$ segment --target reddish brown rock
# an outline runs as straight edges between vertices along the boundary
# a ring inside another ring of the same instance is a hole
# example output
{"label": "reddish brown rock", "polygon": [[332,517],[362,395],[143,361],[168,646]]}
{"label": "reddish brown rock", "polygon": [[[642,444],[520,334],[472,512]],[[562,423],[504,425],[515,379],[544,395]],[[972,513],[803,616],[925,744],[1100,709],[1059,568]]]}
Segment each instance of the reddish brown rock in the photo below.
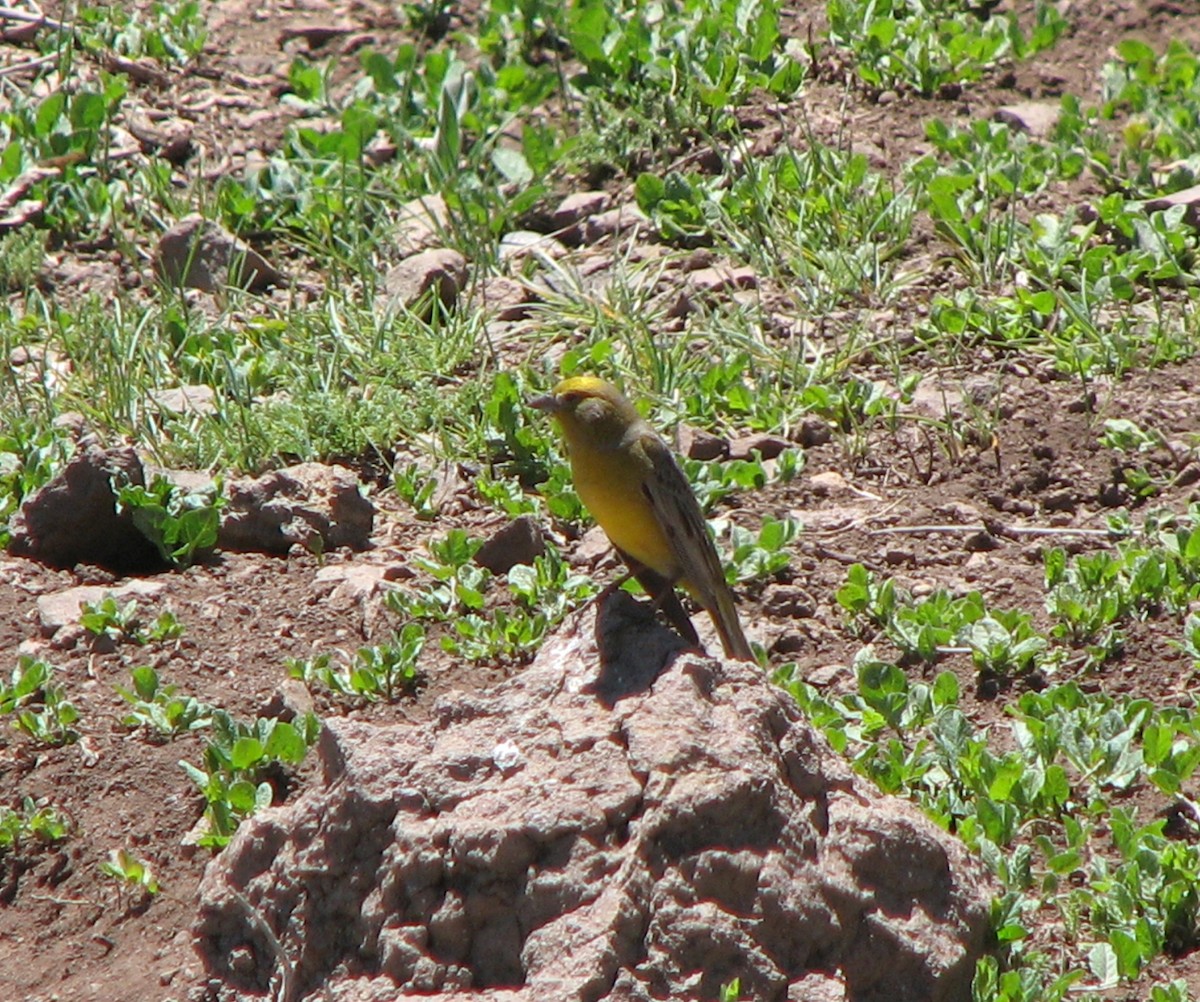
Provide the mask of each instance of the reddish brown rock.
{"label": "reddish brown rock", "polygon": [[222,549],[285,553],[295,544],[314,552],[323,552],[342,546],[360,549],[367,547],[373,524],[374,506],[363,494],[356,476],[347,468],[316,463],[307,463],[267,473],[256,479],[229,482],[227,489],[228,500],[219,533],[219,545]]}
{"label": "reddish brown rock", "polygon": [[245,823],[204,876],[196,932],[215,1000],[266,999],[286,963],[289,998],[306,1002],[406,997],[526,1000],[711,999],[735,976],[751,998],[845,997],[862,1002],[944,1002],[969,996],[972,972],[988,936],[991,887],[980,862],[911,806],[857,779],[756,666],[693,654],[642,605],[620,592],[589,606],[520,674],[489,693],[447,695],[429,723],[383,727],[332,719],[320,743],[321,778],[293,804],[261,813]]}

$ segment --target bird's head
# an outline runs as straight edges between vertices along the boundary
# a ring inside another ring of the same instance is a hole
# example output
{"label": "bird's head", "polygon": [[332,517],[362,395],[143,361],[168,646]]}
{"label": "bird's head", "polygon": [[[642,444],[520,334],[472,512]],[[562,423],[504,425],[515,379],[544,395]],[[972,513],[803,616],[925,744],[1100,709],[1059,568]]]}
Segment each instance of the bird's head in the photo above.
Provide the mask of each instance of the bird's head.
{"label": "bird's head", "polygon": [[569,442],[581,435],[602,441],[612,439],[614,444],[621,439],[631,425],[641,422],[642,418],[636,409],[613,384],[595,376],[576,376],[561,381],[550,394],[529,401],[530,406],[551,414],[563,429]]}

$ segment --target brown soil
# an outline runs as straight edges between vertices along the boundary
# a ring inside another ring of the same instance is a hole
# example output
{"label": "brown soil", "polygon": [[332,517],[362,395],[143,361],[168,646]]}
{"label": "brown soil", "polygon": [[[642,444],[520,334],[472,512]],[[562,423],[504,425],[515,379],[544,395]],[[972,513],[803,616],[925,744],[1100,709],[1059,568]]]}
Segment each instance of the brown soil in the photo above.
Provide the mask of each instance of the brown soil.
{"label": "brown soil", "polygon": [[[167,590],[143,614],[170,607],[188,630],[182,641],[101,652],[78,636],[49,643],[40,636],[37,597],[76,584],[107,580],[93,568],[64,573],[0,555],[0,665],[13,666],[20,651],[50,659],[80,712],[83,741],[48,751],[6,728],[0,734],[0,800],[45,799],[70,815],[74,835],[56,848],[25,847],[0,859],[0,998],[71,1002],[182,999],[203,988],[203,974],[190,946],[196,889],[209,853],[182,844],[203,810],[200,797],[178,763],[200,756],[199,736],[158,744],[119,725],[124,705],[114,690],[137,664],[150,664],[182,691],[243,717],[262,713],[285,676],[283,660],[384,641],[394,625],[386,612],[331,600],[316,558],[227,554],[184,573],[159,575]],[[953,393],[982,375],[1003,395],[995,439],[948,456],[937,438],[909,432],[871,438],[861,456],[851,457],[834,444],[809,449],[804,474],[790,486],[740,496],[728,514],[750,527],[766,515],[794,514],[806,524],[789,576],[743,595],[743,621],[779,664],[790,659],[835,692],[854,683],[848,660],[863,642],[847,636],[833,598],[850,562],[861,562],[911,588],[978,589],[990,603],[1042,613],[1042,549],[1045,545],[1087,546],[1086,537],[1006,535],[1003,527],[1101,528],[1114,505],[1127,505],[1108,453],[1095,447],[1104,417],[1125,416],[1179,440],[1196,433],[1200,359],[1089,388],[1040,368],[978,358],[971,367],[942,370],[935,381]],[[405,35],[392,6],[368,0],[334,3],[221,0],[210,5],[210,38],[201,67],[173,74],[168,89],[134,83],[134,97],[150,107],[195,119],[194,139],[206,152],[178,170],[186,180],[232,168],[249,152],[271,152],[295,114],[277,100],[286,88],[286,67],[298,47],[339,60],[334,82],[350,77],[364,43],[387,50]],[[1158,46],[1168,38],[1200,39],[1200,15],[1175,14],[1172,4],[1104,1],[1070,6],[1074,31],[1051,51],[945,101],[890,94],[883,102],[830,78],[814,82],[783,116],[787,126],[869,151],[875,168],[895,169],[925,149],[923,123],[932,116],[964,120],[1017,100],[1073,93],[1094,101],[1099,71],[1113,42],[1132,33]],[[1115,693],[1133,693],[1164,703],[1190,702],[1191,668],[1171,644],[1179,624],[1150,621],[1133,627],[1124,656],[1086,684]],[[446,691],[491,686],[520,666],[475,666],[453,662],[430,645],[425,689],[408,702],[359,708],[318,696],[318,713],[416,720]],[[426,524],[384,494],[378,499],[377,546],[364,554],[335,553],[326,562],[367,561],[404,566],[422,539],[458,524],[486,537],[502,522],[472,512]],[[965,708],[980,724],[998,721],[1021,682],[982,685],[967,658],[945,663],[961,677]],[[97,866],[120,847],[150,861],[164,889],[151,899],[123,892]],[[932,238],[912,242],[912,264],[929,272],[910,294],[905,313],[963,279],[945,266]],[[1200,964],[1187,957],[1158,961],[1156,979],[1184,978],[1200,991]],[[67,247],[50,282],[81,275],[92,251]],[[1200,498],[1184,474],[1155,501],[1177,510]],[[802,38],[824,5],[796,3],[791,28]],[[991,522],[997,548],[977,551],[964,527]],[[16,61],[24,50],[0,43],[0,61]],[[842,475],[845,488],[813,477],[829,470]],[[1160,473],[1175,474],[1166,456],[1150,456]],[[132,265],[121,284],[136,287],[141,273]],[[1086,197],[1087,181],[1061,197]],[[337,30],[295,35],[300,25]]]}

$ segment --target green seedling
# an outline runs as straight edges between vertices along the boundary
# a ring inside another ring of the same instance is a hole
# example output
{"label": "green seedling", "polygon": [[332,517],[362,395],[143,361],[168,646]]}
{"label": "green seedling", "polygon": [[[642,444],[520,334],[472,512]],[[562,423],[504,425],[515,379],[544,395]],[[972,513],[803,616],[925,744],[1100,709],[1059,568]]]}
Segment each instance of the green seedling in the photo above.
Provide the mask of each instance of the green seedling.
{"label": "green seedling", "polygon": [[26,844],[49,845],[62,841],[69,834],[70,825],[67,819],[52,807],[38,807],[32,798],[24,797],[19,809],[0,807],[0,855],[6,852],[20,852]]}
{"label": "green seedling", "polygon": [[316,680],[339,695],[391,702],[413,693],[420,683],[422,676],[418,663],[426,639],[424,627],[417,623],[409,623],[402,628],[391,643],[358,649],[352,657],[340,656],[335,667],[332,655],[323,654],[309,660],[287,659],[285,663],[290,676],[310,683]]}
{"label": "green seedling", "polygon": [[979,670],[1002,674],[1012,671],[1029,671],[1034,665],[1036,660],[1049,646],[1046,638],[1036,633],[1030,616],[1016,611],[1005,613],[995,611],[971,623],[960,632],[958,640],[971,649],[973,660]]}
{"label": "green seedling", "polygon": [[130,729],[145,728],[149,733],[169,738],[210,726],[212,708],[192,697],[177,696],[177,687],[161,683],[158,673],[152,667],[142,666],[131,670],[132,690],[117,686],[117,693],[130,704],[130,709],[122,719],[122,724]]}
{"label": "green seedling", "polygon": [[487,615],[471,612],[454,620],[454,632],[442,638],[442,649],[475,661],[524,659],[539,647],[545,636],[573,610],[585,602],[597,592],[597,586],[587,576],[573,573],[555,548],[548,548],[545,555],[535,558],[533,565],[515,565],[506,575],[507,597],[515,602],[515,608],[494,608]]}
{"label": "green seedling", "polygon": [[81,604],[80,624],[95,637],[106,637],[114,641],[127,641],[138,645],[177,639],[184,635],[185,629],[170,610],[162,611],[147,628],[143,628],[142,623],[137,614],[138,604],[136,599],[131,599],[122,605],[118,603],[115,597],[110,594],[98,602]]}
{"label": "green seedling", "polygon": [[730,529],[732,548],[731,561],[726,570],[726,578],[731,585],[749,581],[770,579],[790,566],[791,556],[788,548],[800,533],[800,522],[790,518],[778,520],[767,518],[757,534],[733,525]]}
{"label": "green seedling", "polygon": [[836,593],[836,602],[855,620],[861,620],[879,627],[891,622],[897,607],[897,596],[894,582],[891,578],[880,581],[861,564],[854,564],[848,570],[846,583]]}
{"label": "green seedling", "polygon": [[122,605],[118,603],[115,597],[110,594],[95,603],[86,602],[81,604],[80,625],[96,637],[106,637],[114,641],[127,640],[136,643],[142,643],[143,636],[137,615],[138,603],[136,599],[131,599]]}
{"label": "green seedling", "polygon": [[897,0],[827,0],[831,42],[852,52],[858,74],[865,83],[878,89],[908,87],[928,97],[945,87],[978,79],[989,68],[1009,57],[1025,58],[1053,45],[1069,24],[1052,3],[1036,3],[1033,28],[1027,36],[1020,28],[1014,15],[981,16],[968,3],[952,2],[930,5]]}
{"label": "green seedling", "polygon": [[[972,986],[972,1002],[1060,1002],[1073,997],[1078,990],[1078,984],[1088,976],[1084,970],[1074,970],[1053,978],[1039,969],[1032,967],[1002,971],[996,958],[989,956],[981,959],[977,966]],[[1015,942],[1024,937],[1026,930],[1017,919],[1002,915],[995,915],[992,924],[1002,936],[1009,937],[1001,942]]]}
{"label": "green seedling", "polygon": [[927,663],[934,663],[942,656],[945,648],[953,647],[962,632],[985,616],[984,602],[978,592],[973,592],[962,598],[956,598],[944,591],[937,591],[926,599],[910,604],[907,598],[896,606],[890,619],[883,624],[889,638],[906,657],[914,657]]}
{"label": "green seedling", "polygon": [[13,726],[40,744],[60,745],[76,741],[79,735],[73,726],[79,719],[79,712],[67,698],[62,687],[52,681],[53,669],[48,663],[22,655],[12,674],[12,682],[8,685],[0,684],[0,713],[14,714]]}
{"label": "green seedling", "polygon": [[152,642],[162,642],[180,639],[186,632],[186,627],[178,620],[173,611],[168,609],[161,612],[148,627],[145,633],[145,640]]}
{"label": "green seedling", "polygon": [[110,851],[108,860],[100,864],[101,872],[117,881],[120,886],[152,896],[158,894],[161,888],[149,864],[123,848]]}
{"label": "green seedling", "polygon": [[80,8],[75,29],[77,38],[86,50],[99,54],[107,51],[134,59],[145,56],[164,64],[185,64],[200,56],[207,38],[205,20],[199,0],[184,0],[177,2],[159,0],[143,10],[133,11],[114,5]]}
{"label": "green seedling", "polygon": [[432,500],[439,483],[428,470],[413,462],[402,468],[397,467],[393,472],[392,485],[397,495],[409,505],[418,519],[429,520],[436,518],[438,511]]}

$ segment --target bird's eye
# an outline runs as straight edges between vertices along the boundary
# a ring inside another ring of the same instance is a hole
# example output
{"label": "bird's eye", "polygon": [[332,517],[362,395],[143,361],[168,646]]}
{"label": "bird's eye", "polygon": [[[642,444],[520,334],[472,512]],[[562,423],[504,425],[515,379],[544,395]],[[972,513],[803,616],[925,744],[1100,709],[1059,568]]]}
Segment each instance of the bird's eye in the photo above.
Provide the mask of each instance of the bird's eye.
{"label": "bird's eye", "polygon": [[574,405],[580,402],[583,398],[583,394],[576,391],[569,391],[561,395],[562,401],[567,404]]}

